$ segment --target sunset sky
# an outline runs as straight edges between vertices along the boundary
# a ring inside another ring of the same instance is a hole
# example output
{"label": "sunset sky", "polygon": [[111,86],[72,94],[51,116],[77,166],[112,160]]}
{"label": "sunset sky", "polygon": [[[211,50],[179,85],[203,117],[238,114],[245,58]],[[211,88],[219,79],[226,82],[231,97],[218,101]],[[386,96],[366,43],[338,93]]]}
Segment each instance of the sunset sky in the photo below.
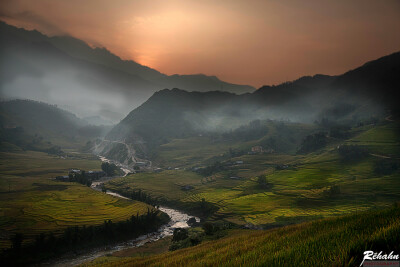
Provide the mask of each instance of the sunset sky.
{"label": "sunset sky", "polygon": [[304,75],[323,74],[340,74],[365,62],[400,50],[400,0],[392,0],[324,1],[326,0],[294,1],[179,0],[150,0],[144,1],[113,0],[82,1],[72,0],[0,0],[0,19],[10,24],[29,29],[36,29],[48,35],[70,35],[83,40],[94,46],[104,47],[124,59],[131,59],[167,74],[190,74],[203,73],[209,75],[215,75],[228,82],[252,85],[258,87],[265,84],[275,84],[294,79]]}

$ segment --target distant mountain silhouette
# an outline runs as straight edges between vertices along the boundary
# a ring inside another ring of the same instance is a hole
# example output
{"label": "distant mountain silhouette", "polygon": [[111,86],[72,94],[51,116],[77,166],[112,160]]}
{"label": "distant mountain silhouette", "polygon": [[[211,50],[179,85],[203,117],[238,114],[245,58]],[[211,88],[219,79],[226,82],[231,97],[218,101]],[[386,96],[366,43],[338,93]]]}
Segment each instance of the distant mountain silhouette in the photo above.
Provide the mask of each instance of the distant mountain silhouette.
{"label": "distant mountain silhouette", "polygon": [[[11,26],[0,21],[0,96],[5,97],[13,97],[28,98],[66,106],[72,111],[83,117],[100,115],[106,120],[115,120],[115,118],[104,117],[99,110],[105,108],[110,111],[119,113],[121,118],[131,110],[146,101],[154,92],[166,88],[178,87],[190,91],[204,91],[217,90],[241,93],[255,91],[254,87],[243,85],[236,85],[221,81],[216,76],[196,75],[175,75],[169,76],[130,60],[123,60],[104,48],[93,48],[81,40],[72,37],[64,36],[49,37],[37,31],[29,31]],[[79,97],[79,102],[75,99]]]}
{"label": "distant mountain silhouette", "polygon": [[16,127],[21,126],[31,133],[36,133],[40,134],[46,132],[51,132],[55,134],[64,133],[71,136],[76,129],[88,125],[86,121],[80,119],[70,112],[60,109],[56,106],[45,103],[29,100],[11,100],[9,101],[4,101],[0,102],[0,122],[2,127]]}
{"label": "distant mountain silhouette", "polygon": [[180,138],[210,131],[229,130],[255,119],[280,119],[303,122],[312,122],[316,120],[334,120],[342,123],[351,124],[370,117],[382,115],[385,109],[397,110],[397,106],[400,75],[399,69],[400,63],[400,52],[370,62],[358,68],[337,76],[318,75],[303,77],[292,82],[288,82],[275,86],[264,86],[253,93],[238,95],[222,92],[188,92],[178,89],[158,91],[142,105],[134,110],[109,132],[107,138],[129,142],[140,140],[152,146],[164,143],[166,138]]}
{"label": "distant mountain silhouette", "polygon": [[56,106],[41,102],[30,100],[11,100],[9,101],[0,101],[0,143],[10,143],[25,148],[32,149],[32,145],[36,150],[42,148],[49,147],[48,140],[54,144],[66,147],[78,142],[85,142],[90,139],[103,136],[106,130],[110,130],[106,127],[101,126],[91,126],[84,120],[80,119],[75,115]]}

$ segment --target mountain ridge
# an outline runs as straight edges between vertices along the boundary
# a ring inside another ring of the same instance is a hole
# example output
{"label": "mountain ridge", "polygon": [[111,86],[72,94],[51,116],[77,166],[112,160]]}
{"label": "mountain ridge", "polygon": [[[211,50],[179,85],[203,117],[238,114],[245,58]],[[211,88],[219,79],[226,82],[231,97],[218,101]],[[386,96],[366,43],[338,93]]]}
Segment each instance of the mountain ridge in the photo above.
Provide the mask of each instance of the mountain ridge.
{"label": "mountain ridge", "polygon": [[[147,142],[156,145],[162,144],[166,138],[182,138],[211,131],[228,131],[257,119],[290,120],[296,122],[332,121],[332,123],[353,124],[365,119],[384,114],[385,109],[396,110],[395,101],[393,95],[397,88],[391,86],[399,83],[400,77],[395,76],[400,65],[400,51],[382,58],[390,63],[390,67],[386,68],[382,75],[374,75],[381,72],[382,59],[377,59],[341,75],[331,76],[318,74],[313,76],[305,76],[293,81],[274,86],[264,86],[252,93],[238,95],[221,92],[187,92],[179,89],[163,90],[157,92],[139,107],[133,110],[117,125],[109,133],[106,138],[131,142],[136,138],[143,139]],[[361,82],[363,78],[370,79],[369,77],[375,77],[375,83]],[[374,97],[378,93],[384,95],[390,91],[392,95],[379,98]],[[342,113],[334,112],[339,107],[346,107]],[[353,74],[359,72],[363,73],[354,77]],[[359,85],[354,90],[354,81]],[[385,77],[393,77],[387,82]]]}

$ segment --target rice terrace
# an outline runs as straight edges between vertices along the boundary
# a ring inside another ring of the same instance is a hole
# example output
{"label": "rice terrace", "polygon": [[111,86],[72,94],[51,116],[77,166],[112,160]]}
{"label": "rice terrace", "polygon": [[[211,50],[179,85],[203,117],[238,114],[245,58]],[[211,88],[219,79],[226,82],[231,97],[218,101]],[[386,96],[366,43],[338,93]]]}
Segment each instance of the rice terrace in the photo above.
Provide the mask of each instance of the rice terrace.
{"label": "rice terrace", "polygon": [[394,0],[382,1],[230,1],[159,0],[141,1],[34,1],[0,1],[0,261],[2,266],[400,266],[400,111],[399,107],[400,73],[400,3]]}

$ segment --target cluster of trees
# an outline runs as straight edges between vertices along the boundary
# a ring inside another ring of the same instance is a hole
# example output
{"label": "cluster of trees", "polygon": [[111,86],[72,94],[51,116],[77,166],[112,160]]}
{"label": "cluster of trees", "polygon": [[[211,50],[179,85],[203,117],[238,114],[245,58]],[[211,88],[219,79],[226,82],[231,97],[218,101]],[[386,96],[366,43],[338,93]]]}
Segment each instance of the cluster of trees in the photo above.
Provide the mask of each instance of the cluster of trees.
{"label": "cluster of trees", "polygon": [[217,222],[213,223],[209,222],[205,222],[202,226],[202,231],[197,230],[192,228],[191,229],[179,228],[175,229],[173,235],[172,243],[168,249],[172,251],[179,249],[197,245],[206,240],[211,240],[220,238],[226,235],[226,229],[230,229],[234,228],[234,224],[223,222]]}
{"label": "cluster of trees", "polygon": [[203,223],[202,228],[204,232],[207,236],[209,236],[213,235],[217,237],[221,237],[221,231],[234,228],[235,227],[232,223],[226,222],[218,221],[213,223],[211,222],[207,222]]}
{"label": "cluster of trees", "polygon": [[168,218],[161,216],[157,210],[148,210],[146,214],[140,216],[136,215],[125,221],[114,223],[110,220],[104,221],[104,224],[97,226],[70,227],[66,229],[62,235],[55,235],[52,233],[46,234],[42,233],[36,237],[34,242],[23,246],[24,236],[18,233],[11,238],[13,248],[3,251],[0,257],[1,262],[9,266],[8,264],[17,265],[37,262],[51,257],[59,255],[68,251],[76,251],[87,248],[92,247],[110,244],[120,241],[127,240],[157,229],[164,223],[168,221]]}
{"label": "cluster of trees", "polygon": [[259,187],[261,189],[268,189],[272,187],[272,184],[267,182],[267,180],[266,175],[261,175],[257,177],[258,188]]}
{"label": "cluster of trees", "polygon": [[317,132],[319,133],[312,134],[305,137],[302,142],[299,151],[298,149],[298,153],[303,154],[309,153],[317,150],[323,147],[327,144],[327,138],[326,133],[322,132]]}
{"label": "cluster of trees", "polygon": [[114,164],[113,163],[103,162],[101,165],[101,169],[105,172],[107,176],[112,176],[119,175],[120,173],[120,168]]}
{"label": "cluster of trees", "polygon": [[[121,195],[128,198],[146,203],[150,205],[155,206],[159,204],[160,203],[165,203],[166,200],[165,199],[155,198],[153,197],[149,194],[145,192],[140,189],[136,190],[133,190],[129,188],[122,190],[118,190],[117,192]],[[106,187],[103,187],[103,192],[106,192]]]}
{"label": "cluster of trees", "polygon": [[148,194],[144,192],[140,189],[136,191],[135,190],[133,191],[132,192],[129,197],[133,200],[137,200],[155,206],[159,202],[157,199],[153,198]]}
{"label": "cluster of trees", "polygon": [[205,176],[209,176],[213,174],[214,173],[224,170],[224,166],[222,162],[217,161],[211,165],[208,166],[204,168],[199,169],[197,172],[202,175]]}
{"label": "cluster of trees", "polygon": [[360,160],[364,158],[368,155],[368,150],[365,148],[360,146],[354,145],[343,145],[339,147],[338,150],[340,156],[343,161],[356,161]]}
{"label": "cluster of trees", "polygon": [[87,176],[85,171],[83,170],[82,169],[81,173],[73,173],[75,174],[70,173],[69,176],[69,180],[72,182],[77,182],[79,183],[87,186],[90,187],[92,183],[92,178],[91,178]]}

